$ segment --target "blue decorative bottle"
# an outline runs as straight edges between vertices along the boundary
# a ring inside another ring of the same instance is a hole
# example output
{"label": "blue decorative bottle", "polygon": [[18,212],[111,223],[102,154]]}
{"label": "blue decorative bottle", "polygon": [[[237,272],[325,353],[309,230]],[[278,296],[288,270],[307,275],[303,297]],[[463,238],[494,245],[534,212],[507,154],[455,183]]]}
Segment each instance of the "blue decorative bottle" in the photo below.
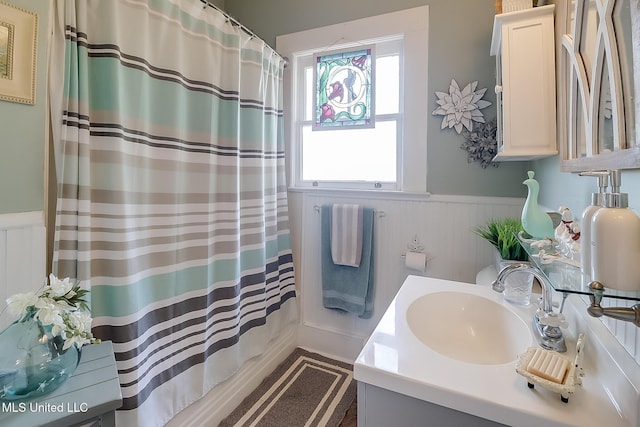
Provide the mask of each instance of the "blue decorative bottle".
{"label": "blue decorative bottle", "polygon": [[21,319],[10,325],[0,333],[0,402],[7,402],[17,400],[32,400],[55,390],[73,374],[79,362],[81,353],[75,345],[63,350],[64,341],[60,335],[54,336],[51,331],[52,325],[44,326],[33,317],[33,313],[29,313]]}
{"label": "blue decorative bottle", "polygon": [[534,178],[534,171],[528,171],[528,178],[522,183],[528,187],[528,195],[522,212],[521,219],[522,225],[524,230],[535,239],[554,238],[554,232],[553,223],[550,216],[540,208],[538,204],[539,184]]}

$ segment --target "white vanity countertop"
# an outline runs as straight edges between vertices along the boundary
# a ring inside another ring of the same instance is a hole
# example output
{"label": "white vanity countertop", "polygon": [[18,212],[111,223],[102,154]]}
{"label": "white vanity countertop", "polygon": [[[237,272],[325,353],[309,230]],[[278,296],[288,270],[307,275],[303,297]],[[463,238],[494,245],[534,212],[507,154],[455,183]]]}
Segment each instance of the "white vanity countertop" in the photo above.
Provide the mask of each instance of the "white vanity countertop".
{"label": "white vanity countertop", "polygon": [[[527,307],[517,307],[503,301],[502,295],[493,291],[489,287],[424,277],[408,276],[354,363],[355,380],[515,427],[568,426],[585,427],[598,426],[615,427],[622,426],[629,427],[634,426],[633,422],[623,419],[609,395],[606,378],[600,378],[605,370],[598,367],[589,356],[588,335],[585,339],[585,373],[582,386],[577,387],[567,403],[561,402],[559,394],[537,387],[532,390],[527,387],[527,380],[515,372],[515,361],[497,365],[479,365],[454,360],[432,350],[412,334],[406,319],[406,313],[410,304],[418,298],[429,293],[445,291],[461,291],[480,295],[507,307],[529,323],[535,312],[534,303]],[[575,337],[567,335],[568,356],[572,358],[575,351]],[[531,347],[537,345],[532,337]]]}

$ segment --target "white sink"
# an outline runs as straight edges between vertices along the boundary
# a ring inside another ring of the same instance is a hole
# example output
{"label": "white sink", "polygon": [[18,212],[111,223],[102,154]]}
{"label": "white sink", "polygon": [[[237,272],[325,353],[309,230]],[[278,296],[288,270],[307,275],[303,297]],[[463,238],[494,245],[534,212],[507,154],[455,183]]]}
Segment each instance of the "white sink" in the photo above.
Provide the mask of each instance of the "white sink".
{"label": "white sink", "polygon": [[[567,357],[574,358],[576,330],[588,333],[585,355],[585,379],[568,404],[561,402],[557,393],[537,387],[532,390],[527,387],[527,381],[515,371],[516,356],[537,345],[530,325],[536,310],[536,303],[523,307],[504,302],[502,295],[495,292],[490,287],[434,278],[409,275],[374,329],[354,363],[354,378],[365,387],[369,385],[510,426],[581,427],[587,426],[640,427],[638,420],[640,373],[637,363],[621,346],[612,347],[610,335],[605,325],[585,314],[585,303],[580,299],[568,299],[564,311],[570,327],[565,330],[568,348]],[[606,337],[606,348],[599,337]]]}
{"label": "white sink", "polygon": [[444,356],[463,362],[486,365],[494,365],[508,363],[516,359],[518,354],[531,345],[530,326],[506,307],[496,302],[478,295],[462,292],[447,291],[431,293],[420,297],[410,304],[406,314],[409,327],[412,333],[425,345]]}

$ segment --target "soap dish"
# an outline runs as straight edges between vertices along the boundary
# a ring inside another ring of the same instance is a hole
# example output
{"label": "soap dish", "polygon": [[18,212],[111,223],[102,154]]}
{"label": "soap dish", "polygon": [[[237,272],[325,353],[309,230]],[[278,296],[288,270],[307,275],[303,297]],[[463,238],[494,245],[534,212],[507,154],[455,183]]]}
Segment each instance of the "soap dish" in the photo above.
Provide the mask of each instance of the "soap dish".
{"label": "soap dish", "polygon": [[[582,385],[581,377],[584,375],[583,366],[583,351],[584,335],[580,334],[577,341],[576,348],[576,355],[574,360],[555,352],[548,350],[544,350],[537,347],[530,347],[526,352],[519,356],[516,366],[516,372],[527,379],[529,388],[533,388],[537,385],[554,392],[560,393],[562,402],[567,403],[570,395],[574,392],[576,387]],[[542,351],[544,356],[560,365],[566,363],[568,368],[562,379],[561,383],[552,381],[537,374],[530,372],[528,368],[534,356],[539,357]]]}

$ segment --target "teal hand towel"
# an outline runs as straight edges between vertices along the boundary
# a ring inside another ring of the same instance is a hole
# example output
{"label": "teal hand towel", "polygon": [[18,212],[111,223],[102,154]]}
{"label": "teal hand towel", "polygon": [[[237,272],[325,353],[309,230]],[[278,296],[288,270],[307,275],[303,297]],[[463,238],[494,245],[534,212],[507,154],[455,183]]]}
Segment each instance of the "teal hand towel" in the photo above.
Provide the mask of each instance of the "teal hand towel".
{"label": "teal hand towel", "polygon": [[332,205],[323,205],[321,211],[321,250],[323,307],[337,309],[356,314],[362,318],[370,318],[372,314],[373,300],[374,247],[373,240],[374,210],[370,208],[363,208],[362,229],[362,250],[360,264],[356,267],[334,264],[331,251]]}

